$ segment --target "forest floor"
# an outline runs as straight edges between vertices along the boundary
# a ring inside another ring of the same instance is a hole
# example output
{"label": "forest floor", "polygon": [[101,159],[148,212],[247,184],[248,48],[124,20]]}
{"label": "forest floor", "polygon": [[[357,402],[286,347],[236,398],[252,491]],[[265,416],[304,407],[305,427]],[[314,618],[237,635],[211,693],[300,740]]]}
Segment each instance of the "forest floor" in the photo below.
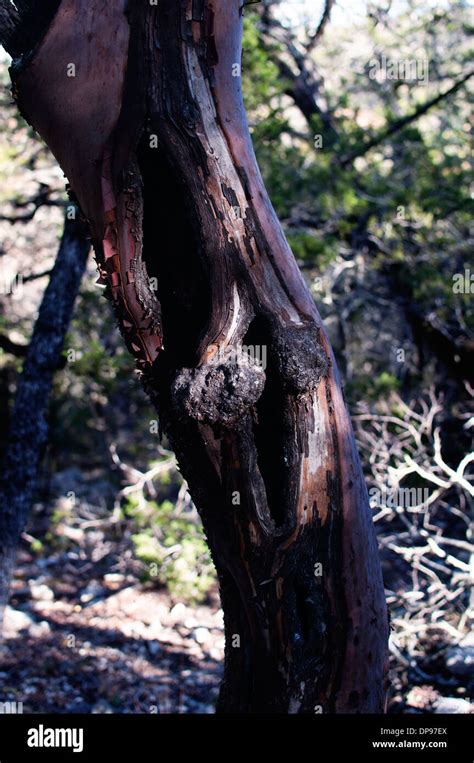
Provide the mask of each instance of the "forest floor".
{"label": "forest floor", "polygon": [[176,604],[165,590],[152,590],[132,576],[113,572],[105,573],[99,581],[91,577],[91,564],[61,554],[39,561],[23,550],[19,558],[9,607],[6,611],[0,669],[1,700],[22,702],[24,713],[213,713],[221,675],[224,642],[222,615],[216,594],[211,592],[208,604],[189,607],[180,602]]}
{"label": "forest floor", "polygon": [[[22,702],[25,713],[213,713],[222,672],[224,639],[222,614],[216,590],[211,590],[205,604],[188,605],[178,601],[166,591],[141,582],[133,570],[133,562],[120,546],[111,553],[109,545],[95,547],[95,562],[85,553],[61,551],[39,558],[29,552],[24,542],[18,558],[9,607],[5,615],[3,644],[0,649],[0,700]],[[446,669],[446,647],[440,643],[429,656],[400,672],[396,655],[392,655],[392,688],[389,709],[390,713],[466,713],[474,710],[466,689],[472,679],[472,668],[459,660],[453,672]],[[122,566],[126,567],[124,572],[115,571]]]}
{"label": "forest floor", "polygon": [[[117,489],[107,467],[93,471],[71,466],[46,479],[41,502],[35,505],[20,545],[0,650],[0,702],[21,702],[25,713],[148,713],[213,714],[223,670],[224,644],[223,620],[215,582],[200,604],[145,578],[146,567],[136,554],[133,540],[136,524],[122,512],[117,518],[113,509]],[[422,618],[411,602],[414,588],[410,569],[396,555],[388,553],[386,542],[381,544],[381,557],[392,624],[389,713],[474,713],[474,638],[467,628],[456,630],[456,608],[451,607],[446,618],[440,623],[426,615]],[[385,540],[389,531],[379,528],[379,540]]]}

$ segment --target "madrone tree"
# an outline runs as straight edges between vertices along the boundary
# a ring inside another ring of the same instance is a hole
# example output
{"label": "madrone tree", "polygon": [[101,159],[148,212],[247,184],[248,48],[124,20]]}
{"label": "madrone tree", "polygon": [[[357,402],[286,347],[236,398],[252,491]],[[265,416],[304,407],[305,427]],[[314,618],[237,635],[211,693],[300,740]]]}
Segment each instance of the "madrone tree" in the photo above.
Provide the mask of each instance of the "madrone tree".
{"label": "madrone tree", "polygon": [[[21,0],[1,0],[2,39],[12,58],[13,92],[23,116],[45,140],[64,171],[90,227],[101,281],[105,284],[127,346],[136,358],[145,387],[158,410],[161,427],[171,442],[202,519],[219,578],[226,633],[225,673],[217,710],[224,712],[381,712],[384,704],[388,623],[377,547],[362,473],[333,355],[313,299],[301,276],[265,190],[252,147],[241,92],[242,0]],[[243,348],[265,348],[268,363],[259,366]]]}

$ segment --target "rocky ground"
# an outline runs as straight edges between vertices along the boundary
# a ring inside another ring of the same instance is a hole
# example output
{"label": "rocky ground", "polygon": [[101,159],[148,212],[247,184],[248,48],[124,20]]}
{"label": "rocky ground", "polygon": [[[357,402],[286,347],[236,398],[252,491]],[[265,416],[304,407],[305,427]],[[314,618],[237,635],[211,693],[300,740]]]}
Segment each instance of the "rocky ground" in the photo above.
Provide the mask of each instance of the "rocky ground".
{"label": "rocky ground", "polygon": [[98,581],[93,579],[89,563],[80,562],[68,553],[40,562],[23,551],[13,586],[11,602],[6,611],[0,670],[1,700],[23,702],[23,712],[34,713],[157,713],[212,713],[217,695],[223,655],[223,623],[217,597],[211,593],[209,604],[191,608],[181,603],[174,603],[166,592],[147,588],[131,575],[109,572]]}
{"label": "rocky ground", "polygon": [[[175,600],[166,592],[141,583],[133,572],[116,572],[117,559],[111,554],[109,572],[102,559],[96,565],[71,551],[54,554],[45,559],[37,559],[24,549],[20,553],[10,604],[6,611],[0,668],[1,702],[23,702],[23,713],[213,713],[221,677],[224,641],[222,616],[216,592],[212,590],[206,604],[190,606]],[[400,664],[400,655],[392,648],[392,687],[389,706],[390,713],[473,713],[474,640],[469,637],[457,646],[448,648],[443,643],[434,644],[430,655],[409,664]]]}

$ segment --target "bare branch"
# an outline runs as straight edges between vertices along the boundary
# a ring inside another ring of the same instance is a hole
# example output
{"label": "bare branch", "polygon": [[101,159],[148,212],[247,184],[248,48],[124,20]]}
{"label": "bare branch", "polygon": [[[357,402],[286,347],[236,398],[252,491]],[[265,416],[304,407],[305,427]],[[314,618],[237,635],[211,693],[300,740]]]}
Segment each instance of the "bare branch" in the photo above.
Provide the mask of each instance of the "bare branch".
{"label": "bare branch", "polygon": [[390,123],[370,139],[363,145],[356,149],[351,153],[340,159],[340,165],[344,167],[350,164],[357,158],[363,156],[370,150],[383,142],[392,135],[416,120],[442,101],[457,92],[474,74],[474,70],[471,70],[459,80],[458,80],[448,89],[440,93],[435,97],[419,105],[414,111],[407,115]]}
{"label": "bare branch", "polygon": [[0,333],[0,349],[4,352],[12,355],[16,357],[25,357],[28,349],[28,345],[22,345],[17,343],[13,341],[6,335]]}
{"label": "bare branch", "polygon": [[0,0],[0,43],[11,56],[15,57],[20,53],[15,39],[17,30],[20,23],[20,16],[14,5],[8,0]]}
{"label": "bare branch", "polygon": [[40,208],[44,206],[55,207],[65,207],[71,204],[70,200],[59,199],[52,199],[51,195],[55,190],[44,184],[40,184],[39,188],[35,195],[28,199],[22,200],[16,200],[9,203],[16,209],[23,209],[27,207],[33,207],[28,210],[18,215],[0,214],[0,221],[5,221],[14,224],[18,222],[26,223],[32,220]]}
{"label": "bare branch", "polygon": [[0,43],[14,59],[35,48],[42,38],[60,4],[60,0],[19,0],[14,4],[9,0],[0,0]]}
{"label": "bare branch", "polygon": [[335,2],[334,0],[326,0],[324,10],[318,26],[314,34],[310,37],[306,47],[308,53],[312,51],[320,39],[323,35],[326,27],[330,19],[331,12]]}
{"label": "bare branch", "polygon": [[[285,47],[284,54],[272,52],[274,62],[278,68],[280,76],[287,84],[284,91],[294,102],[296,106],[301,112],[310,126],[315,115],[320,119],[326,143],[334,142],[338,135],[331,113],[323,97],[324,85],[323,79],[317,71],[315,64],[310,57],[306,48],[297,43],[292,32],[271,16],[265,12],[262,16],[263,45],[270,51],[274,42]],[[289,64],[285,59],[285,54],[290,58]]]}

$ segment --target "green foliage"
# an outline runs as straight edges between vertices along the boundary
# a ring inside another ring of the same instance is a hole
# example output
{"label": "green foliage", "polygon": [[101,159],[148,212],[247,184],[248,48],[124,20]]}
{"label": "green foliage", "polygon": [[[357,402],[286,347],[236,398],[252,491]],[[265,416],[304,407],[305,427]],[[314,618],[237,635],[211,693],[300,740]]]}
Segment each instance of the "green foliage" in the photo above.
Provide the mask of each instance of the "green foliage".
{"label": "green foliage", "polygon": [[311,233],[307,233],[303,231],[299,231],[295,233],[289,232],[287,236],[288,241],[297,260],[304,262],[317,262],[319,267],[325,268],[336,257],[338,252],[339,242],[334,236],[323,236],[317,232]]}
{"label": "green foliage", "polygon": [[[283,89],[278,77],[278,70],[269,52],[263,49],[257,27],[257,16],[254,12],[244,15],[243,34],[242,73],[242,83],[243,93],[247,108],[252,112],[256,110],[263,110],[264,115],[270,100],[281,93]],[[277,50],[279,46],[273,45],[273,51]]]}
{"label": "green foliage", "polygon": [[395,375],[387,371],[383,371],[375,377],[361,374],[356,379],[349,382],[345,388],[345,392],[348,398],[354,401],[362,399],[376,401],[380,399],[386,400],[390,397],[390,393],[398,391],[400,387],[400,382]]}
{"label": "green foliage", "polygon": [[389,392],[398,390],[400,385],[399,380],[392,374],[388,372],[382,372],[374,381],[374,396],[387,395]]}
{"label": "green foliage", "polygon": [[136,556],[143,564],[143,578],[166,586],[177,599],[188,602],[199,602],[204,600],[210,588],[215,582],[215,572],[196,511],[194,509],[177,513],[174,504],[168,500],[159,503],[152,501],[144,505],[132,498],[124,506],[124,515],[130,519],[136,531],[132,536]]}
{"label": "green foliage", "polygon": [[[408,8],[394,10],[389,20],[346,27],[331,22],[331,37],[326,34],[315,55],[317,77],[321,78],[338,137],[326,135],[322,119],[314,113],[308,125],[284,97],[286,84],[275,65],[282,53],[279,45],[265,47],[259,37],[257,16],[250,14],[245,21],[245,44],[243,88],[255,149],[267,188],[298,261],[319,271],[328,267],[343,247],[354,253],[364,248],[371,256],[367,266],[379,269],[384,278],[390,273],[424,314],[430,314],[459,334],[462,326],[473,329],[472,301],[466,294],[453,294],[452,275],[463,271],[469,263],[470,221],[474,212],[472,146],[472,126],[469,119],[472,83],[415,121],[394,132],[366,154],[364,148],[370,138],[447,87],[463,72],[462,66],[470,57],[472,27],[466,7],[459,3],[448,12],[431,11],[415,0]],[[430,61],[430,80],[424,84],[392,80],[381,83],[362,72],[364,55],[352,62],[354,37],[370,61],[371,51],[396,60],[413,58],[413,51]],[[354,152],[362,155],[352,163],[342,165],[340,159]],[[315,147],[315,135],[323,135],[323,146]],[[454,49],[457,53],[455,62],[451,60]]]}

